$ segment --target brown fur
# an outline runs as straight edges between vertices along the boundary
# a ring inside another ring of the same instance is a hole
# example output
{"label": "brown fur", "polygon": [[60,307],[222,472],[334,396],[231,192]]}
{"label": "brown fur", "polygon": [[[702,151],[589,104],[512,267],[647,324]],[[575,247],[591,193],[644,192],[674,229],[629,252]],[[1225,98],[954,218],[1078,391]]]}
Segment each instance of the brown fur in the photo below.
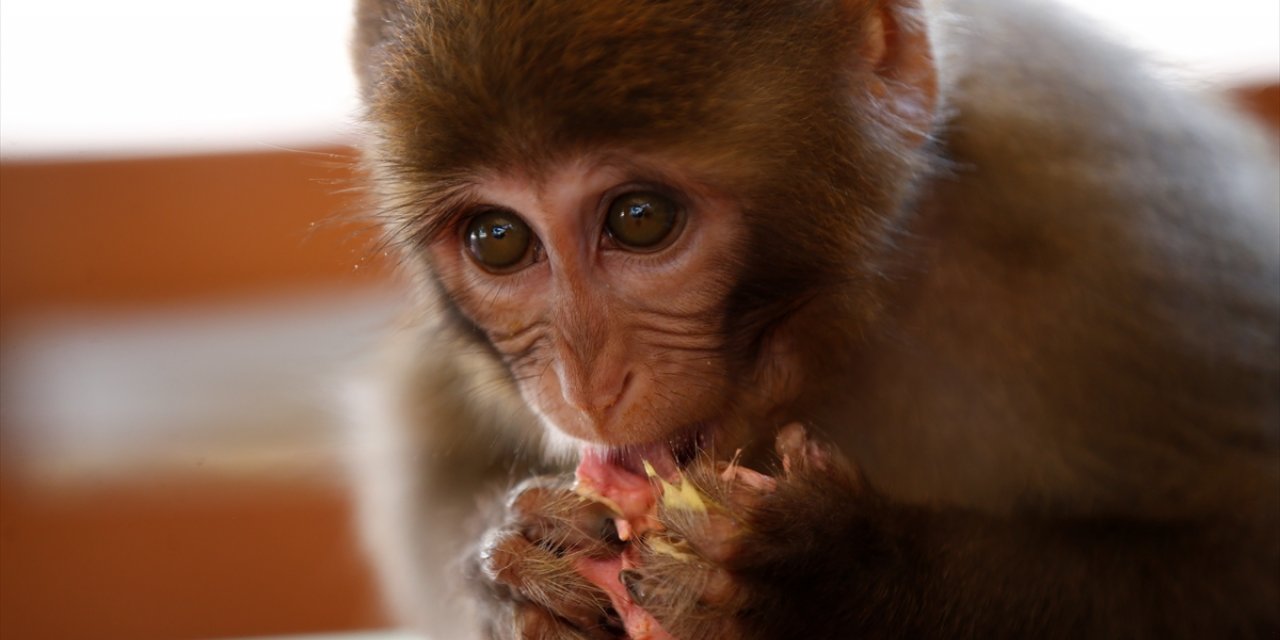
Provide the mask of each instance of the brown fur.
{"label": "brown fur", "polygon": [[[381,416],[363,421],[364,509],[371,542],[400,610],[418,619],[446,594],[429,580],[454,552],[467,495],[493,477],[521,477],[535,466],[542,429],[519,397],[503,355],[428,257],[463,212],[462,192],[486,175],[541,175],[558,163],[606,151],[667,158],[675,174],[730,196],[747,226],[720,327],[726,387],[705,399],[748,453],[764,454],[781,420],[805,420],[855,464],[872,490],[858,490],[839,474],[804,476],[753,514],[750,563],[733,567],[749,602],[725,624],[751,637],[1267,636],[1280,628],[1280,193],[1268,140],[1211,100],[1160,84],[1131,53],[1092,35],[1071,16],[1035,2],[963,0],[914,12],[910,0],[825,2],[361,1],[355,51],[371,128],[365,160],[389,236],[419,282],[419,310],[369,393]],[[871,87],[888,77],[890,93],[912,83],[865,61],[881,8],[893,8],[887,47],[911,48],[906,36],[927,23],[932,46],[915,57],[936,62],[938,98],[925,139]],[[800,388],[790,401],[761,408],[757,385],[777,343],[794,350],[796,364],[779,373]]]}

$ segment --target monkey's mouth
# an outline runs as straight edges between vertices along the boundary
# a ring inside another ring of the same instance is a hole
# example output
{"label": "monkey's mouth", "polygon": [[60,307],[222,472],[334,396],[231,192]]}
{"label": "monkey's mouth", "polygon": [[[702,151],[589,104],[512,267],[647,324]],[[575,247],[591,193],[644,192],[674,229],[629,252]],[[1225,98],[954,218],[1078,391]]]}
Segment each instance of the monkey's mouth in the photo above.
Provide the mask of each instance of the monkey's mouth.
{"label": "monkey's mouth", "polygon": [[627,517],[637,516],[648,512],[654,500],[653,490],[649,478],[651,474],[671,481],[703,452],[709,449],[714,426],[709,423],[700,423],[683,429],[675,436],[658,442],[610,447],[588,444],[582,447],[579,464],[575,472],[580,490],[612,501],[621,514]]}
{"label": "monkey's mouth", "polygon": [[680,430],[677,435],[662,441],[638,445],[627,445],[616,447],[609,447],[606,452],[606,459],[610,464],[633,474],[646,475],[645,463],[649,464],[661,477],[668,478],[691,463],[699,453],[707,448],[711,430],[710,423],[699,423]]}

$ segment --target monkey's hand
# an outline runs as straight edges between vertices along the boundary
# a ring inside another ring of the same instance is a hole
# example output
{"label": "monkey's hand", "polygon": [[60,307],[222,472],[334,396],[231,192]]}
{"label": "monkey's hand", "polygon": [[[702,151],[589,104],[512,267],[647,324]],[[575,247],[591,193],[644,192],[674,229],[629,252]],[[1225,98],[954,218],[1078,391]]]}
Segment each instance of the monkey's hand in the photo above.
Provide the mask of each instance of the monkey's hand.
{"label": "monkey's hand", "polygon": [[[621,584],[621,595],[606,577],[587,576],[608,590],[632,638],[666,637],[664,631],[681,640],[703,639],[794,637],[779,619],[792,619],[811,607],[815,616],[830,615],[831,596],[822,592],[830,580],[859,580],[837,568],[849,554],[861,554],[845,527],[832,527],[849,509],[860,490],[856,475],[835,453],[809,440],[800,424],[784,426],[776,440],[782,468],[776,476],[766,476],[731,463],[699,460],[671,478],[653,478],[657,496],[650,519],[638,523],[638,532],[623,555],[621,570],[613,584]],[[654,626],[660,627],[657,633],[647,633]]]}
{"label": "monkey's hand", "polygon": [[568,640],[619,638],[625,633],[607,594],[584,578],[578,569],[581,563],[618,557],[624,548],[614,524],[615,513],[609,506],[575,493],[571,475],[534,477],[509,492],[504,522],[487,533],[474,557],[475,582],[481,586],[490,609],[485,615],[490,637],[513,640],[517,638]]}

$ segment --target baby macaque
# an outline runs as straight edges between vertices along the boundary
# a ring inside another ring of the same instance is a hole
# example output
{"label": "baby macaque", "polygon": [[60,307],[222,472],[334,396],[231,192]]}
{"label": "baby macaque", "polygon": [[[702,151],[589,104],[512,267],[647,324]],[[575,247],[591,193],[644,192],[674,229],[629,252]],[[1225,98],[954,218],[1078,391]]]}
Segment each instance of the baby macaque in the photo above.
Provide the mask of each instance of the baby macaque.
{"label": "baby macaque", "polygon": [[1271,140],[1211,98],[1162,83],[1139,58],[1050,3],[1025,0],[359,0],[355,53],[369,128],[363,158],[386,237],[416,287],[411,312],[357,392],[353,448],[364,531],[394,611],[435,638],[557,638],[1274,638],[1280,631],[1280,187]]}

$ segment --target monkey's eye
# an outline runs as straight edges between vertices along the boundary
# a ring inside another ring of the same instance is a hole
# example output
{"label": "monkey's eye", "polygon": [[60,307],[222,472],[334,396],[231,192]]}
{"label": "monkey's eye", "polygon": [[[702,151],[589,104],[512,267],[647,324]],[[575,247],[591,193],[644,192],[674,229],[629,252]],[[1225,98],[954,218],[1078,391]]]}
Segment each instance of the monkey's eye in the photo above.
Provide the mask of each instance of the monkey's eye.
{"label": "monkey's eye", "polygon": [[675,233],[683,218],[683,209],[668,197],[654,192],[641,191],[621,195],[610,204],[604,224],[609,234],[620,246],[636,251],[656,251],[666,246],[675,237]]}
{"label": "monkey's eye", "polygon": [[508,211],[495,210],[480,214],[470,219],[465,230],[465,240],[467,249],[475,261],[490,272],[510,272],[526,264],[532,257],[532,232],[526,223],[518,216]]}

